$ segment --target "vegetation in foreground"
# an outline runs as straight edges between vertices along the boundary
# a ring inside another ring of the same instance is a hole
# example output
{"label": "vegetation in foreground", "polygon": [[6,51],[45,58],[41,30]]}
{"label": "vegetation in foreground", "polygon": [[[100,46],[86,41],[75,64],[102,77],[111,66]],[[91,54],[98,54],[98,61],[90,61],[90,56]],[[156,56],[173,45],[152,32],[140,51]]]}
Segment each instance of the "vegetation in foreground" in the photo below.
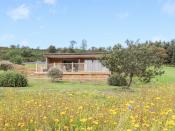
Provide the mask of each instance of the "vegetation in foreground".
{"label": "vegetation in foreground", "polygon": [[[85,131],[92,130],[102,131],[111,130],[175,130],[175,109],[174,107],[175,95],[174,82],[170,85],[162,84],[165,83],[164,78],[158,78],[161,82],[160,86],[149,85],[145,88],[135,88],[129,91],[122,91],[119,89],[105,85],[82,83],[73,83],[65,82],[51,83],[50,81],[36,80],[30,79],[30,88],[1,88],[0,93],[0,130],[27,130],[34,131],[63,130],[67,131],[71,130],[80,131],[87,130]],[[175,76],[169,76],[170,70],[175,72],[175,68],[167,68],[168,73],[165,73],[165,77],[173,78]],[[152,88],[148,87],[152,86]]]}

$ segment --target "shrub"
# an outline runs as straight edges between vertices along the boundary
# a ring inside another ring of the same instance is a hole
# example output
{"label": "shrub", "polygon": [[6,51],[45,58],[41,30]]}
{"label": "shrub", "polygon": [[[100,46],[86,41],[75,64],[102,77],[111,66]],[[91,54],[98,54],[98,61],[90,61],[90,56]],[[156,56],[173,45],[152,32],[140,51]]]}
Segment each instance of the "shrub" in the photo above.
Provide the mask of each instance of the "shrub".
{"label": "shrub", "polygon": [[126,86],[127,84],[127,83],[126,79],[122,76],[118,74],[115,74],[111,75],[108,79],[108,84],[114,86]]}
{"label": "shrub", "polygon": [[5,71],[9,70],[13,70],[14,68],[12,63],[8,61],[1,61],[0,64],[0,70],[4,70]]}
{"label": "shrub", "polygon": [[59,79],[62,79],[63,75],[63,73],[60,69],[56,67],[51,67],[53,68],[50,68],[48,72],[48,76],[53,80],[51,81],[55,81]]}
{"label": "shrub", "polygon": [[13,71],[1,71],[0,74],[0,87],[26,87],[28,84],[27,79],[23,74]]}
{"label": "shrub", "polygon": [[23,60],[21,56],[17,56],[13,57],[9,60],[12,62],[16,64],[22,64]]}

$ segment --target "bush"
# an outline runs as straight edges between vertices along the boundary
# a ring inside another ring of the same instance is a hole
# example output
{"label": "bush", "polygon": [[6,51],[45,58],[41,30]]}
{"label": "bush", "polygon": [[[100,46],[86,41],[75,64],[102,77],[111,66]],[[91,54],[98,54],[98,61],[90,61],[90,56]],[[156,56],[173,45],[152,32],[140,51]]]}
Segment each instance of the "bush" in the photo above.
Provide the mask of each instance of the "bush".
{"label": "bush", "polygon": [[13,57],[9,60],[12,62],[16,64],[22,64],[23,60],[21,56],[17,56]]}
{"label": "bush", "polygon": [[26,87],[28,84],[27,79],[23,74],[13,71],[1,71],[0,74],[0,87]]}
{"label": "bush", "polygon": [[60,69],[56,67],[51,67],[53,68],[50,68],[48,72],[48,76],[53,80],[51,81],[55,81],[59,79],[62,79],[63,75],[63,73]]}
{"label": "bush", "polygon": [[14,68],[12,63],[8,61],[1,61],[0,64],[0,70],[6,71],[9,70],[13,70]]}
{"label": "bush", "polygon": [[108,79],[108,84],[114,86],[126,86],[127,84],[127,83],[126,79],[122,76],[118,74],[115,74],[111,75]]}

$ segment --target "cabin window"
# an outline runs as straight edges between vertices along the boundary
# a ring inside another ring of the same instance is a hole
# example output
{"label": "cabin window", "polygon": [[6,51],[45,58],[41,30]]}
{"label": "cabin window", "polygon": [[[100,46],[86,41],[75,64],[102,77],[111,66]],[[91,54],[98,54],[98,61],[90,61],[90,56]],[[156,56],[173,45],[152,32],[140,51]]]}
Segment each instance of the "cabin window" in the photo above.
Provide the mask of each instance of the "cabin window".
{"label": "cabin window", "polygon": [[95,71],[93,72],[98,71],[96,72],[101,71],[105,71],[106,69],[101,63],[99,60],[85,60],[85,71]]}

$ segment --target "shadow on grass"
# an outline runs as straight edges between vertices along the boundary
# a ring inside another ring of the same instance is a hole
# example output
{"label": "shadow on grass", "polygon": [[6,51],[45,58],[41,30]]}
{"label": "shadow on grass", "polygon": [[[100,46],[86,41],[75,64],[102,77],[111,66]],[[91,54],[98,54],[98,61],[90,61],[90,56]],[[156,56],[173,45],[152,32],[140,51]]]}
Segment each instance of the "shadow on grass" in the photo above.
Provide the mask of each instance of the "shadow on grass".
{"label": "shadow on grass", "polygon": [[133,93],[137,92],[137,89],[129,88],[128,90],[126,87],[112,86],[110,87],[112,88],[106,89],[101,91],[101,93],[112,95],[115,95],[123,93]]}

